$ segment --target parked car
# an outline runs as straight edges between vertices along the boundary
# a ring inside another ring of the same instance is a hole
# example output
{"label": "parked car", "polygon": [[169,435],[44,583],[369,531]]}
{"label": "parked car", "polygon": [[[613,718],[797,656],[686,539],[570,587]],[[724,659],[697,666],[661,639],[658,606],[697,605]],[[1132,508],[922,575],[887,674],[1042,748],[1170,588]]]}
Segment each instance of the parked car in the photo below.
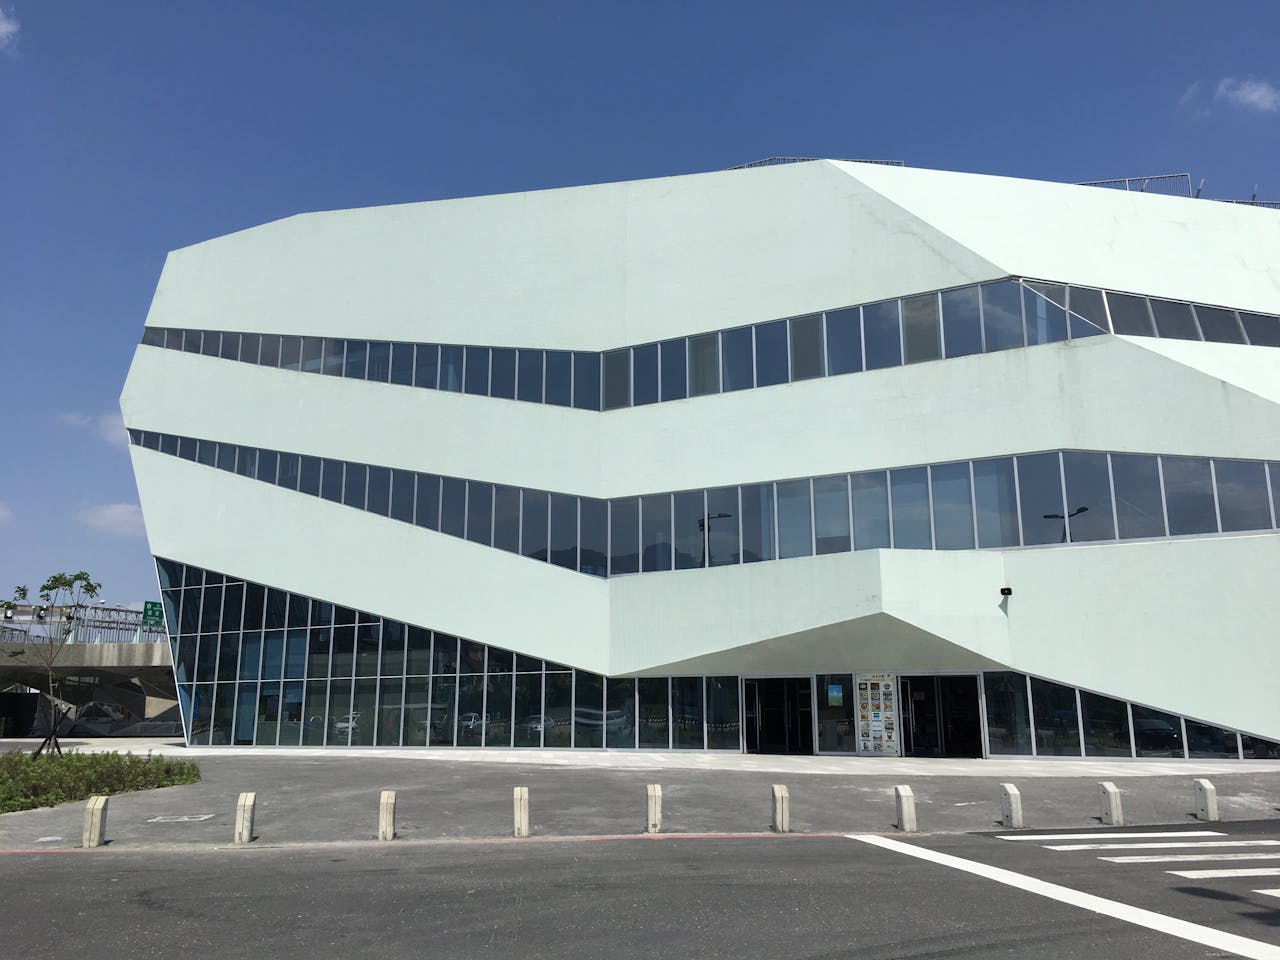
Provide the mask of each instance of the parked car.
{"label": "parked car", "polygon": [[360,713],[354,712],[338,717],[333,721],[334,733],[339,737],[353,734],[359,729],[360,719]]}
{"label": "parked car", "polygon": [[556,725],[555,719],[549,716],[543,715],[531,715],[526,717],[522,724],[528,734],[536,734],[553,730]]}

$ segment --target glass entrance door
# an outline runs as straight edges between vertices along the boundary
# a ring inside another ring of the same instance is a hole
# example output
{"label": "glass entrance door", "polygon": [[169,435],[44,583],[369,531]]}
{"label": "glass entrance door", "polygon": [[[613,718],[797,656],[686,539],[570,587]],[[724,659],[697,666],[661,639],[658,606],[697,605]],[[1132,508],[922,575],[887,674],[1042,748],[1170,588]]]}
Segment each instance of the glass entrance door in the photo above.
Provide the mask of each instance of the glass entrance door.
{"label": "glass entrance door", "polygon": [[940,757],[977,757],[982,755],[978,679],[975,675],[959,676],[901,676],[900,681],[900,707],[902,714],[904,755]]}
{"label": "glass entrance door", "polygon": [[784,678],[744,679],[744,696],[745,744],[747,753],[786,754],[813,754],[811,678]]}

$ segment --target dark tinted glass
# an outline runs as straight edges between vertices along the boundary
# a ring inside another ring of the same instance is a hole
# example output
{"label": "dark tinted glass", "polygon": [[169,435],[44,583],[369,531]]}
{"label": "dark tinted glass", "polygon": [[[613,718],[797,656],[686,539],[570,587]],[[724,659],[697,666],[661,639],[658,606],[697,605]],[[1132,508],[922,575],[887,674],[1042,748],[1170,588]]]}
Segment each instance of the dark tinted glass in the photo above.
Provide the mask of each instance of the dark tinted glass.
{"label": "dark tinted glass", "polygon": [[307,456],[303,456],[301,460],[298,490],[303,493],[315,496],[320,494],[321,462],[319,458]]}
{"label": "dark tinted glass", "polygon": [[1080,756],[1081,752],[1075,688],[1032,677],[1031,680],[1037,754],[1045,756]]}
{"label": "dark tinted glass", "polygon": [[641,562],[643,571],[663,571],[672,569],[672,544],[671,540],[672,520],[672,499],[670,495],[660,494],[641,498]]}
{"label": "dark tinted glass", "polygon": [[393,343],[391,347],[390,378],[391,383],[402,385],[412,385],[414,381],[414,345],[409,343]]}
{"label": "dark tinted glass", "polygon": [[689,395],[693,397],[717,393],[720,389],[719,334],[711,333],[688,338]]}
{"label": "dark tinted glass", "polygon": [[895,549],[932,549],[927,467],[916,467],[890,471],[890,483],[893,524],[893,542]]}
{"label": "dark tinted glass", "polygon": [[345,341],[338,339],[325,339],[323,345],[322,372],[327,375],[336,376],[342,376],[344,372],[345,358]]}
{"label": "dark tinted glass", "polygon": [[618,574],[637,573],[639,569],[639,503],[637,497],[609,501],[610,513],[610,575]]}
{"label": "dark tinted glass", "polygon": [[335,502],[341,502],[343,479],[343,461],[327,460],[322,461],[320,495],[325,499]]}
{"label": "dark tinted glass", "polygon": [[1066,289],[1063,285],[1035,283],[1027,283],[1024,287],[1024,306],[1026,329],[1026,342],[1031,345],[1062,341],[1067,338],[1066,309]]}
{"label": "dark tinted glass", "polygon": [[887,475],[883,470],[879,472],[856,474],[851,477],[853,522],[854,526],[854,548],[860,550],[890,547],[890,517],[889,513]]}
{"label": "dark tinted glass", "polygon": [[443,477],[441,484],[442,493],[441,500],[441,532],[458,537],[464,536],[466,519],[466,481],[462,479]]}
{"label": "dark tinted glass", "polygon": [[1016,457],[1017,462],[1023,541],[1026,545],[1067,542],[1067,532],[1063,504],[1059,460],[1057,452]]}
{"label": "dark tinted glass", "polygon": [[1127,707],[1124,701],[1080,690],[1080,701],[1084,732],[1085,756],[1131,756],[1130,738]]}
{"label": "dark tinted glass", "polygon": [[981,294],[985,343],[985,352],[992,352],[1017,347],[1024,346],[1024,331],[1020,291],[1020,285],[1010,280],[981,285]]}
{"label": "dark tinted glass", "polygon": [[1154,336],[1154,330],[1146,297],[1111,292],[1107,292],[1107,297],[1113,327],[1115,334],[1147,336]]}
{"label": "dark tinted glass", "polygon": [[606,352],[603,359],[604,379],[604,410],[615,409],[630,406],[630,376],[631,368],[630,351],[625,349]]}
{"label": "dark tinted glass", "polygon": [[930,468],[930,476],[934,522],[935,549],[970,549],[974,547],[974,528],[971,495],[969,462],[964,462],[937,465]]}
{"label": "dark tinted glass", "polygon": [[706,709],[707,749],[741,749],[740,729],[739,690],[738,677],[734,676],[706,677]]}
{"label": "dark tinted glass", "polygon": [[279,456],[279,468],[277,478],[277,485],[292,490],[297,490],[300,470],[298,454],[282,453]]}
{"label": "dark tinted glass", "polygon": [[467,512],[467,526],[466,537],[471,541],[487,545],[491,544],[492,536],[492,510],[493,484],[471,481],[467,485],[468,489]]}
{"label": "dark tinted glass", "polygon": [[787,324],[784,320],[758,325],[754,328],[755,344],[756,382],[760,387],[788,382],[789,376]]}
{"label": "dark tinted glass", "polygon": [[776,554],[774,503],[774,493],[772,484],[743,485],[740,489],[742,544],[742,562],[754,562],[774,559]]}
{"label": "dark tinted glass", "polygon": [[849,509],[848,477],[844,475],[815,478],[813,484],[815,539],[816,553],[820,555],[847,551],[851,548]]}
{"label": "dark tinted glass", "polygon": [[520,552],[525,556],[544,561],[549,558],[549,494],[540,491],[526,490],[523,493]]}
{"label": "dark tinted glass", "polygon": [[412,522],[414,505],[414,474],[408,471],[394,470],[392,474],[390,513],[391,518],[404,522]]}
{"label": "dark tinted glass", "polygon": [[671,714],[673,726],[673,748],[699,749],[704,748],[703,711],[703,683],[701,677],[676,677],[671,679]]}
{"label": "dark tinted glass", "polygon": [[610,678],[607,682],[607,695],[605,719],[606,745],[611,748],[633,748],[635,744],[636,707],[635,680],[628,678]]}
{"label": "dark tinted glass", "polygon": [[579,499],[579,572],[602,577],[607,576],[608,508],[607,501],[584,497]]}
{"label": "dark tinted glass", "polygon": [[900,365],[902,361],[899,305],[897,299],[863,306],[863,332],[866,368],[870,370]]}
{"label": "dark tinted glass", "polygon": [[196,460],[199,444],[198,439],[187,437],[178,437],[177,454],[180,458],[192,461]]}
{"label": "dark tinted glass", "polygon": [[487,395],[489,390],[489,348],[485,347],[467,346],[465,350],[465,369],[464,392],[473,395]]}
{"label": "dark tinted glass", "polygon": [[661,347],[661,400],[666,401],[684,399],[688,394],[687,376],[687,342],[683,339],[662,342]]}
{"label": "dark tinted glass", "polygon": [[224,443],[218,444],[216,467],[225,471],[231,472],[235,470],[236,449],[235,445]]}
{"label": "dark tinted glass", "polygon": [[1201,340],[1190,304],[1151,298],[1150,303],[1158,336],[1166,338],[1189,340]]}
{"label": "dark tinted glass", "polygon": [[754,387],[752,333],[751,328],[740,328],[723,332],[721,336],[722,368],[722,390],[729,392]]}
{"label": "dark tinted glass", "polygon": [[981,319],[979,304],[979,287],[973,286],[941,292],[941,305],[946,357],[968,356],[982,352]]}
{"label": "dark tinted glass", "polygon": [[278,454],[274,451],[266,450],[259,450],[257,458],[257,479],[264,482],[275,483],[277,479],[277,469],[279,461]]}
{"label": "dark tinted glass", "polygon": [[[179,450],[179,438],[173,435],[161,434],[159,442],[159,449],[162,453],[173,456],[178,454]],[[274,475],[271,480],[274,481]]]}
{"label": "dark tinted glass", "polygon": [[1261,462],[1230,460],[1214,460],[1214,469],[1222,531],[1235,531],[1265,529],[1273,527],[1268,499],[1265,469]]}
{"label": "dark tinted glass", "polygon": [[493,547],[516,553],[520,552],[520,490],[515,487],[496,485],[494,489]]}
{"label": "dark tinted glass", "polygon": [[1235,759],[1239,758],[1239,747],[1236,731],[1201,723],[1187,718],[1184,722],[1189,758],[1212,758]]}
{"label": "dark tinted glass", "polygon": [[163,347],[165,342],[166,329],[157,327],[145,327],[140,341],[142,345],[156,346]]}
{"label": "dark tinted glass", "polygon": [[368,466],[366,510],[384,516],[389,515],[391,471],[387,467]]}
{"label": "dark tinted glass", "polygon": [[1170,535],[1174,536],[1214,532],[1218,530],[1209,462],[1206,458],[1162,457],[1162,465],[1166,508]]}
{"label": "dark tinted glass", "polygon": [[825,362],[823,348],[822,314],[808,316],[793,318],[790,322],[791,350],[791,380],[796,381],[825,376]]}
{"label": "dark tinted glass", "polygon": [[277,368],[280,364],[280,336],[273,334],[262,334],[260,341],[259,365]]}
{"label": "dark tinted glass", "polygon": [[543,352],[539,350],[520,349],[518,353],[517,364],[517,399],[529,402],[543,402]]}
{"label": "dark tinted glass", "polygon": [[669,683],[667,678],[637,678],[638,719],[638,742],[640,747],[667,749],[670,744],[669,719]]}
{"label": "dark tinted glass", "polygon": [[257,457],[257,448],[237,447],[236,472],[240,476],[256,477]]}
{"label": "dark tinted glass", "polygon": [[1261,346],[1280,347],[1280,317],[1240,312],[1239,316],[1251,344]]}
{"label": "dark tinted glass", "polygon": [[[322,365],[324,341],[319,338],[309,337],[304,337],[302,343],[301,371],[306,372],[319,373]],[[224,334],[224,341],[228,338]]]}
{"label": "dark tinted glass", "polygon": [[1069,328],[1070,335],[1073,339],[1089,337],[1109,332],[1109,326],[1102,291],[1090,288],[1072,286],[1068,288]]}
{"label": "dark tinted glass", "polygon": [[498,398],[514,399],[516,386],[516,353],[514,349],[500,348],[494,348],[491,352],[491,372],[490,395]]}
{"label": "dark tinted glass", "polygon": [[368,345],[365,341],[347,340],[345,344],[344,377],[358,379],[365,379]]}
{"label": "dark tinted glass", "polygon": [[689,569],[705,566],[706,544],[704,490],[675,493],[673,505],[675,569]]}
{"label": "dark tinted glass", "polygon": [[778,528],[778,558],[787,558],[808,556],[813,554],[810,490],[810,481],[806,479],[779,482],[776,486]]}
{"label": "dark tinted glass", "polygon": [[219,331],[204,331],[200,352],[206,356],[218,357],[220,353],[220,349],[221,335]]}
{"label": "dark tinted glass", "polygon": [[903,336],[906,362],[913,363],[937,359],[941,357],[940,323],[938,297],[935,293],[902,299]]}
{"label": "dark tinted glass", "polygon": [[707,498],[706,536],[709,555],[709,566],[716,566],[739,563],[740,550],[739,545],[738,487],[725,487],[708,490],[706,494]]}
{"label": "dark tinted glass", "polygon": [[[589,410],[600,410],[602,397],[601,371],[602,359],[599,353],[579,351],[572,354],[572,404],[575,408]],[[569,354],[564,354],[563,365],[555,352],[548,351],[546,363],[546,386],[547,402],[569,406],[568,380],[569,376]],[[557,379],[563,376],[564,392],[558,384],[553,397],[553,366]],[[564,372],[560,373],[562,365]]]}
{"label": "dark tinted glass", "polygon": [[[565,351],[546,351],[544,357],[544,403],[570,407],[573,397],[572,391],[575,362],[575,356]],[[595,358],[597,370],[596,378],[598,394],[598,354],[583,354],[582,356]],[[585,407],[589,409],[598,409],[598,400],[595,405]],[[585,371],[579,371],[581,380],[581,374]]]}
{"label": "dark tinted glass", "polygon": [[226,332],[222,332],[221,343],[219,356],[225,359],[234,360],[239,360],[240,342],[240,336],[238,333]]}
{"label": "dark tinted glass", "polygon": [[1160,487],[1159,469],[1155,456],[1110,454],[1119,539],[1159,537],[1166,534]]}
{"label": "dark tinted glass", "polygon": [[1177,716],[1134,704],[1131,707],[1134,744],[1136,755],[1140,757],[1184,757],[1184,748],[1181,727],[1181,719]]}
{"label": "dark tinted glass", "polygon": [[215,441],[205,440],[199,440],[197,448],[196,461],[207,466],[214,466],[217,458],[217,449],[218,445]]}
{"label": "dark tinted glass", "polygon": [[1072,542],[1083,542],[1115,539],[1107,455],[1103,453],[1073,452],[1063,452],[1067,498],[1069,538]]}
{"label": "dark tinted glass", "polygon": [[1023,674],[1005,671],[986,672],[983,676],[990,753],[1002,755],[1026,755],[1031,753],[1031,733],[1029,704],[1027,698],[1026,678]]}
{"label": "dark tinted glass", "polygon": [[550,536],[550,559],[553,564],[569,569],[575,569],[578,564],[577,548],[578,528],[578,515],[577,498],[563,494],[551,494]]}
{"label": "dark tinted glass", "polygon": [[828,375],[834,375],[861,371],[863,367],[862,356],[860,310],[856,307],[826,312],[826,346]]}
{"label": "dark tinted glass", "polygon": [[432,389],[438,385],[439,347],[434,344],[418,344],[415,353],[414,386]]}
{"label": "dark tinted glass", "polygon": [[657,402],[659,396],[658,343],[635,347],[632,351],[633,368],[632,373],[632,392],[634,406]]}
{"label": "dark tinted glass", "polygon": [[602,747],[604,742],[604,682],[601,676],[580,670],[575,672],[574,748]]}
{"label": "dark tinted glass", "polygon": [[440,349],[439,370],[439,389],[451,392],[461,392],[463,384],[464,348],[456,345],[441,345]]}
{"label": "dark tinted glass", "polygon": [[439,513],[440,479],[437,475],[417,474],[416,478],[415,501],[415,524],[430,529],[439,529]]}
{"label": "dark tinted glass", "polygon": [[239,358],[241,362],[257,363],[259,358],[261,339],[260,335],[256,333],[242,333]]}
{"label": "dark tinted glass", "polygon": [[1019,545],[1019,532],[1016,485],[1012,457],[973,461],[973,471],[978,547],[1003,547]]}
{"label": "dark tinted glass", "polygon": [[391,344],[386,342],[370,342],[368,349],[368,361],[366,379],[372,382],[389,382],[391,362]]}
{"label": "dark tinted glass", "polygon": [[1210,342],[1233,343],[1241,344],[1245,342],[1244,335],[1234,311],[1197,305],[1194,310],[1205,340]]}

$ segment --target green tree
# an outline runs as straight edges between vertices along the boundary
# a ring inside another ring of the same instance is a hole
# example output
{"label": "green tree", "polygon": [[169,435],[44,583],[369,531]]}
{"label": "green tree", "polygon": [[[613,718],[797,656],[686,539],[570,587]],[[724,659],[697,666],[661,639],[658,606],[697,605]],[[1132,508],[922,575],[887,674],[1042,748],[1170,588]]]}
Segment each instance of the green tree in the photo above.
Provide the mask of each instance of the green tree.
{"label": "green tree", "polygon": [[[48,734],[35,755],[48,748],[53,752],[62,753],[56,735],[58,723],[54,704],[56,685],[55,666],[72,635],[76,619],[82,616],[81,608],[85,601],[97,598],[102,585],[92,580],[87,571],[80,571],[73,574],[64,572],[51,575],[39,588],[39,597],[49,608],[43,621],[32,620],[23,650],[11,652],[10,656],[43,670],[47,681],[48,707]],[[26,585],[14,588],[14,602],[25,602],[29,594]]]}

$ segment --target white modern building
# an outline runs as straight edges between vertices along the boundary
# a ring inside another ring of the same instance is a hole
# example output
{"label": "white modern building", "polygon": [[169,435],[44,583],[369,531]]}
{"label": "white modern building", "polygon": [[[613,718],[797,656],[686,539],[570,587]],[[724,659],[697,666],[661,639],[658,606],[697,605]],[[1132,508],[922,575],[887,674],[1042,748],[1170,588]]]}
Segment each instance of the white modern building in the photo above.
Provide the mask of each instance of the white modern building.
{"label": "white modern building", "polygon": [[836,161],[816,161],[653,180],[295,216],[170,253],[121,399],[151,548],[156,558],[190,743],[695,749],[848,754],[1273,757],[1280,734],[1280,535],[1280,213],[1246,206],[1050,183]]}

